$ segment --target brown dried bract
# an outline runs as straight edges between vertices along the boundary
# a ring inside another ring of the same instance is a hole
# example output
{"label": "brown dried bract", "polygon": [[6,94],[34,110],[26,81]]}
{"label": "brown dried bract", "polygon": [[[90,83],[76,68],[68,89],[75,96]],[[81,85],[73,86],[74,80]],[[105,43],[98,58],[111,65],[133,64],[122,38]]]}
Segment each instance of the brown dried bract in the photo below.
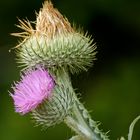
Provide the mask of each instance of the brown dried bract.
{"label": "brown dried bract", "polygon": [[40,11],[38,15],[37,15],[36,32],[37,33],[46,35],[48,38],[52,38],[56,35],[58,34],[59,35],[64,34],[69,32],[73,32],[73,30],[70,24],[67,19],[63,17],[59,11],[53,7],[53,4],[49,1],[45,1],[45,2],[42,9]]}
{"label": "brown dried bract", "polygon": [[23,38],[23,40],[20,44],[15,47],[16,48],[20,46],[31,36],[35,35],[37,37],[42,36],[42,35],[46,37],[46,39],[53,39],[55,36],[64,34],[64,35],[68,33],[74,32],[74,31],[67,19],[61,15],[61,14],[58,10],[54,8],[52,3],[51,2],[47,0],[43,5],[43,8],[41,9],[37,15],[37,19],[35,23],[35,28],[34,30],[29,20],[23,20],[23,21],[19,19],[20,24],[16,26],[23,30],[25,32],[15,33],[10,34],[12,35]]}

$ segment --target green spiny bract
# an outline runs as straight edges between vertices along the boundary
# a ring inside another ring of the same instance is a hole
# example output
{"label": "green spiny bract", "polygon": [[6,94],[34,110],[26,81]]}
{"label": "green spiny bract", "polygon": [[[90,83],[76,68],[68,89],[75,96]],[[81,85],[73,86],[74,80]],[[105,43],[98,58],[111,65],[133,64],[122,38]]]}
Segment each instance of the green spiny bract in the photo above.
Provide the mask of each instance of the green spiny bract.
{"label": "green spiny bract", "polygon": [[71,113],[71,109],[73,104],[73,97],[72,93],[69,92],[69,89],[64,89],[64,87],[59,87],[61,86],[57,87],[56,87],[53,94],[54,94],[50,100],[47,100],[45,101],[38,107],[32,112],[32,117],[35,121],[37,125],[40,125],[45,129],[51,126],[53,126],[62,122],[66,116],[70,114]]}
{"label": "green spiny bract", "polygon": [[24,38],[16,48],[18,62],[25,68],[31,68],[39,64],[39,65],[43,65],[48,68],[55,69],[63,67],[67,67],[72,73],[77,72],[80,70],[86,70],[88,66],[91,66],[92,62],[95,58],[95,54],[96,54],[95,50],[96,48],[91,37],[86,34],[84,34],[80,31],[77,31],[74,27],[73,29],[71,25],[65,17],[63,17],[59,11],[53,7],[52,3],[48,1],[46,1],[43,6],[43,8],[38,12],[36,22],[34,22],[35,26],[35,30],[31,25],[31,24],[32,23],[27,20],[21,21],[20,19],[20,25],[17,26],[25,31],[24,32],[18,33],[14,33],[13,35]]}
{"label": "green spiny bract", "polygon": [[76,72],[80,70],[86,70],[86,68],[92,64],[92,60],[94,60],[96,52],[94,51],[96,48],[94,43],[93,45],[93,40],[89,39],[91,38],[78,33],[70,33],[68,34],[59,36],[55,36],[55,38],[51,40],[49,40],[44,36],[39,37],[33,36],[32,36],[24,43],[17,50],[18,62],[20,63],[27,68],[29,68],[37,65],[38,64],[44,65],[48,68],[53,68],[68,67],[71,72]]}
{"label": "green spiny bract", "polygon": [[57,70],[56,72],[55,79],[56,85],[54,89],[52,95],[53,93],[52,97],[49,98],[51,99],[46,100],[32,112],[32,116],[35,121],[37,125],[40,125],[45,129],[51,126],[53,126],[62,122],[65,118],[67,116],[71,114],[71,109],[72,109],[75,102],[74,99],[74,92],[71,86],[71,83],[69,78],[68,77],[67,73],[63,69],[61,70]]}

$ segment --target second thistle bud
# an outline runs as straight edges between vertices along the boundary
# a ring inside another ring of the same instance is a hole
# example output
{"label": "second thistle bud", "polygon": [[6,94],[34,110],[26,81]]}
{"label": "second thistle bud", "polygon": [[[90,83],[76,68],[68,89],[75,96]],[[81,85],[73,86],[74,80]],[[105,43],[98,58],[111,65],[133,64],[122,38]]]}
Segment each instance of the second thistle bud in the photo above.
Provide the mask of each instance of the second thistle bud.
{"label": "second thistle bud", "polygon": [[69,80],[68,81],[68,76],[66,72],[62,70],[61,71],[57,71],[56,74],[55,78],[52,78],[48,71],[44,68],[43,67],[39,67],[33,70],[29,70],[22,75],[21,81],[16,83],[13,88],[14,92],[15,93],[11,93],[12,99],[13,97],[15,107],[15,111],[23,115],[27,113],[32,112],[32,116],[35,120],[38,125],[41,125],[46,128],[59,123],[63,121],[65,117],[71,114],[71,107],[72,109],[74,103],[73,90],[69,85],[71,84]]}
{"label": "second thistle bud", "polygon": [[53,95],[48,102],[48,100],[47,100],[44,102],[32,112],[32,117],[35,121],[37,125],[40,125],[44,127],[42,128],[47,128],[54,125],[61,123],[67,116],[71,115],[72,111],[71,111],[75,102],[74,97],[74,92],[71,86],[71,83],[67,73],[65,70],[61,69],[56,71],[56,75],[55,79],[56,85],[53,91]]}
{"label": "second thistle bud", "polygon": [[68,67],[71,72],[76,72],[80,70],[86,70],[87,66],[90,66],[92,62],[95,58],[95,53],[96,55],[95,49],[96,49],[95,45],[89,36],[85,35],[81,32],[78,32],[73,29],[67,19],[62,16],[58,11],[57,9],[53,8],[53,5],[49,2],[46,1],[42,8],[37,16],[37,20],[35,29],[33,29],[29,21],[21,22],[20,28],[24,29],[27,32],[23,33],[17,33],[14,35],[20,36],[24,38],[24,41],[19,44],[20,48],[19,46],[17,49],[18,62],[20,63],[27,68],[28,67],[33,67],[39,64],[46,66],[48,68],[53,68]]}

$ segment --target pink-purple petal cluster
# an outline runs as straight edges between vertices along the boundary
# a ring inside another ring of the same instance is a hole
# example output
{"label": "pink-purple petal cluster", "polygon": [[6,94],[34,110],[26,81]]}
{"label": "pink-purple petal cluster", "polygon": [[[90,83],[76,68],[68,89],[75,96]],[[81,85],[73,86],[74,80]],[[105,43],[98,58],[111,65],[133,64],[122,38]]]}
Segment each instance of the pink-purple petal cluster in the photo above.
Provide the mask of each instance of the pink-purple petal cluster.
{"label": "pink-purple petal cluster", "polygon": [[31,111],[36,108],[39,104],[43,102],[43,100],[44,100],[50,97],[52,93],[52,91],[55,85],[54,82],[53,78],[49,75],[48,71],[42,68],[37,68],[39,69],[29,71],[24,73],[24,75],[22,75],[21,81],[15,84],[15,87],[13,87],[14,91],[13,95],[12,93],[11,95],[14,101],[15,108],[16,112],[17,112],[23,115]]}

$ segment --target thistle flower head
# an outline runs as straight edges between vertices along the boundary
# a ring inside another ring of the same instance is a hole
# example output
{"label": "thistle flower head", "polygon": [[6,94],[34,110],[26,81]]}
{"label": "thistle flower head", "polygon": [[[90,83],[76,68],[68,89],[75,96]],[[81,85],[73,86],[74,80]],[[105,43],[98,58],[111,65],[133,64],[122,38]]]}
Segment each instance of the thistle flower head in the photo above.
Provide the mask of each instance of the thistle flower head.
{"label": "thistle flower head", "polygon": [[70,80],[66,71],[62,70],[57,70],[55,77],[56,84],[54,89],[53,91],[53,95],[48,102],[47,100],[44,102],[38,107],[32,111],[32,117],[34,121],[35,119],[36,125],[40,125],[45,129],[51,126],[53,126],[60,123],[69,115],[71,115],[72,112],[71,111],[75,103],[74,92],[71,86],[70,87],[71,83]]}
{"label": "thistle flower head", "polygon": [[26,31],[25,32],[13,34],[24,39],[22,41],[17,47],[17,54],[18,62],[23,66],[26,68],[30,68],[35,66],[39,64],[46,66],[47,68],[51,68],[55,69],[63,67],[67,67],[73,74],[73,72],[77,72],[80,70],[87,70],[87,66],[88,67],[92,65],[92,60],[95,60],[95,56],[96,52],[95,51],[96,47],[91,38],[91,37],[81,31],[77,31],[73,29],[71,25],[66,18],[62,16],[58,10],[54,8],[51,2],[46,1],[43,6],[43,7],[37,15],[37,18],[35,24],[35,30],[31,25],[31,24],[28,20],[24,21],[20,20],[20,24],[18,27]]}
{"label": "thistle flower head", "polygon": [[13,95],[12,93],[11,95],[14,101],[16,112],[20,113],[21,114],[25,114],[33,110],[34,109],[46,99],[48,99],[51,95],[51,93],[54,87],[54,82],[52,78],[46,70],[42,68],[37,68],[39,69],[29,71],[24,73],[24,75],[22,75],[21,81],[15,84],[15,87],[13,87],[14,91]]}

